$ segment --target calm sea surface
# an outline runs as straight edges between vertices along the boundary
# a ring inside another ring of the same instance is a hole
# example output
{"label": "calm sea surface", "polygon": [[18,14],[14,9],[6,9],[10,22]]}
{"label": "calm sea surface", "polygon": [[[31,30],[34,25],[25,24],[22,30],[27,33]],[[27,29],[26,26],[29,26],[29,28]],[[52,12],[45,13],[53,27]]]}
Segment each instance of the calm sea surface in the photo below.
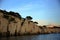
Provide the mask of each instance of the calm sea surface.
{"label": "calm sea surface", "polygon": [[21,36],[13,37],[5,38],[7,37],[0,38],[0,40],[60,40],[60,34],[46,34],[44,35],[38,35],[26,36]]}

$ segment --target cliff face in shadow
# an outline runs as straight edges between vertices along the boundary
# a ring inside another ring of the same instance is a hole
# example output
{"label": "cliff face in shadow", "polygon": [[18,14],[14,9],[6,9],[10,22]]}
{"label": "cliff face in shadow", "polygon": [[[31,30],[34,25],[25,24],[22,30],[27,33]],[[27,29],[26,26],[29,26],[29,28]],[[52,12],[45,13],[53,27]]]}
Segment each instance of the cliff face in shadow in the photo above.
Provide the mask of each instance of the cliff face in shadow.
{"label": "cliff face in shadow", "polygon": [[45,26],[39,26],[38,27],[37,22],[34,22],[29,19],[33,19],[29,16],[25,18],[22,18],[20,14],[19,16],[19,13],[13,12],[12,11],[8,12],[4,10],[0,10],[0,35],[5,36],[11,36],[16,35],[14,36],[18,35],[29,34],[36,34],[40,33],[38,34],[47,33],[60,33],[59,29],[60,31],[60,27],[58,28],[59,27],[54,27],[50,28]]}

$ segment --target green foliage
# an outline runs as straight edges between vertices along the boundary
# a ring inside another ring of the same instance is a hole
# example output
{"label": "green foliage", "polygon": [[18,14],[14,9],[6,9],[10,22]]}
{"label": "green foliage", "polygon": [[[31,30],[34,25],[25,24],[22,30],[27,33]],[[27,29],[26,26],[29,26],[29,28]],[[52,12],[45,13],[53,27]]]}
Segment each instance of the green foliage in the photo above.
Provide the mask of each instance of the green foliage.
{"label": "green foliage", "polygon": [[41,26],[37,26],[41,29],[43,29],[43,27]]}
{"label": "green foliage", "polygon": [[10,11],[9,14],[10,15],[17,17],[20,19],[22,18],[20,14],[18,13],[17,13]]}
{"label": "green foliage", "polygon": [[47,28],[45,27],[47,26],[43,25],[44,28]]}
{"label": "green foliage", "polygon": [[39,23],[37,22],[33,22],[37,24]]}
{"label": "green foliage", "polygon": [[9,16],[7,15],[3,15],[3,18],[9,19]]}
{"label": "green foliage", "polygon": [[5,10],[0,10],[0,12],[5,13],[3,14],[9,13]]}
{"label": "green foliage", "polygon": [[34,19],[30,16],[25,17],[29,20],[30,20]]}
{"label": "green foliage", "polygon": [[16,12],[11,11],[9,12],[5,11],[7,10],[0,10],[0,12],[1,12],[5,15],[11,15],[19,18],[20,20],[22,18],[20,14]]}
{"label": "green foliage", "polygon": [[2,12],[4,11],[0,9],[0,12]]}
{"label": "green foliage", "polygon": [[32,21],[28,21],[28,25],[30,22],[34,22]]}
{"label": "green foliage", "polygon": [[15,21],[15,19],[11,17],[10,21]]}
{"label": "green foliage", "polygon": [[15,19],[11,17],[7,16],[9,15],[4,15],[3,18],[5,18],[10,21],[15,21]]}

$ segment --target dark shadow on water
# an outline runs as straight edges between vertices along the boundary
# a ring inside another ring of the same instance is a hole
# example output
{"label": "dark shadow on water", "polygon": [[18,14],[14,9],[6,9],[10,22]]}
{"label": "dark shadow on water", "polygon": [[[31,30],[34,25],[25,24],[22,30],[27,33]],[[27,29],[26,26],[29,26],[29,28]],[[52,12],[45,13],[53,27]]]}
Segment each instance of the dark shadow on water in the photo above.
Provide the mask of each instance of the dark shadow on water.
{"label": "dark shadow on water", "polygon": [[25,36],[27,35],[23,36],[16,36],[14,37],[15,36],[9,37],[3,37],[1,38],[0,36],[0,40],[60,40],[60,34],[45,34],[43,35],[29,35]]}

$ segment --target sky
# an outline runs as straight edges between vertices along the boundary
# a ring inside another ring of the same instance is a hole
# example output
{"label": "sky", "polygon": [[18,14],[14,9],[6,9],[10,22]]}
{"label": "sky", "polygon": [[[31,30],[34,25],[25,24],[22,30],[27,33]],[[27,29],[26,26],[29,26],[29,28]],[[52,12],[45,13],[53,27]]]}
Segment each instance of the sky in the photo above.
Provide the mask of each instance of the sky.
{"label": "sky", "polygon": [[31,16],[32,17],[34,21],[36,21],[41,25],[53,24],[57,24],[60,25],[60,0],[0,0],[0,9],[7,10],[8,11],[12,11],[20,13],[20,14],[22,17]]}

